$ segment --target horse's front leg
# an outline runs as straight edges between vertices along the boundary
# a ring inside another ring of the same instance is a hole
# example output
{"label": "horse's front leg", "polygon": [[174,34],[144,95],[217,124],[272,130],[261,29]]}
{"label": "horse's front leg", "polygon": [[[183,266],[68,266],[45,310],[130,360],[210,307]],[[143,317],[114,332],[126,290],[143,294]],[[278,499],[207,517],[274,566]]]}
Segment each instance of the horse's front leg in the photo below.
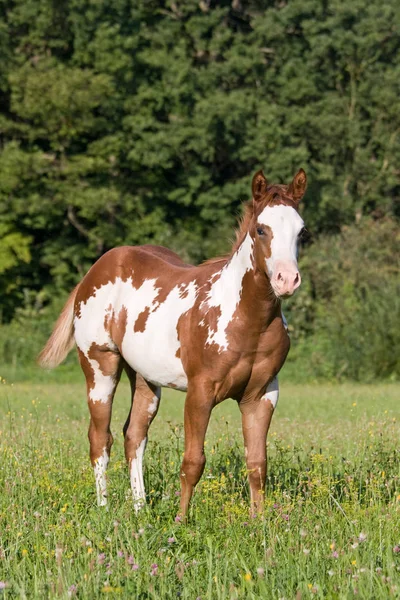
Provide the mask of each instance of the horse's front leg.
{"label": "horse's front leg", "polygon": [[258,401],[247,404],[239,404],[242,414],[242,424],[244,440],[246,462],[250,487],[251,509],[252,514],[263,511],[267,468],[266,440],[272,417],[278,398],[279,392],[278,381],[276,377],[268,386],[266,392]]}
{"label": "horse's front leg", "polygon": [[185,403],[184,416],[185,448],[180,474],[181,486],[180,515],[185,518],[194,489],[198,482],[204,470],[206,460],[204,450],[204,441],[212,409],[215,405],[215,401],[211,394],[205,391],[205,386],[193,384],[189,385]]}

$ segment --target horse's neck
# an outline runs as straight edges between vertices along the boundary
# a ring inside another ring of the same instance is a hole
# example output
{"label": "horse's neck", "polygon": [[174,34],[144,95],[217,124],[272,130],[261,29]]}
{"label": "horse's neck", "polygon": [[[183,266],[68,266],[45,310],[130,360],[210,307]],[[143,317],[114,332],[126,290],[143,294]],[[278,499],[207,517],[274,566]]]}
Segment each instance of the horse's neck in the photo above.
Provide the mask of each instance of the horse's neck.
{"label": "horse's neck", "polygon": [[254,246],[251,236],[247,234],[237,250],[229,259],[211,278],[211,285],[206,299],[207,307],[219,307],[227,326],[240,305],[242,316],[250,323],[254,317],[258,322],[266,323],[280,312],[280,306],[273,292],[269,281],[264,273],[257,272],[253,256]]}
{"label": "horse's neck", "polygon": [[252,258],[253,250],[253,241],[248,233],[240,246],[224,265],[211,276],[211,285],[208,294],[207,300],[209,306],[220,306],[231,305],[236,306],[240,299],[242,287],[243,278],[245,274],[253,269],[253,262]]}

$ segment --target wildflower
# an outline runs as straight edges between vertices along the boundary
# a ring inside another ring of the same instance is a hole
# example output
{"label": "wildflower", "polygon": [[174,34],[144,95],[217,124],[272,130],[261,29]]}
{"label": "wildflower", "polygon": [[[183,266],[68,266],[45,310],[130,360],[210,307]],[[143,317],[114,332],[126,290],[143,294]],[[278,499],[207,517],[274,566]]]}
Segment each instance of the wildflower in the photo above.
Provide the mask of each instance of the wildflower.
{"label": "wildflower", "polygon": [[156,576],[158,573],[158,564],[154,563],[151,565],[151,569],[152,569],[150,573],[151,576]]}
{"label": "wildflower", "polygon": [[91,554],[93,552],[93,548],[92,547],[88,547],[87,552],[89,554]]}
{"label": "wildflower", "polygon": [[73,584],[68,588],[68,596],[71,597],[76,595],[77,591],[77,585]]}
{"label": "wildflower", "polygon": [[244,576],[245,581],[251,581],[252,578],[251,573],[245,573]]}
{"label": "wildflower", "polygon": [[104,563],[105,559],[105,553],[100,553],[97,558],[98,564],[102,565]]}
{"label": "wildflower", "polygon": [[135,561],[133,555],[129,555],[131,556],[128,556],[127,560],[128,564],[132,565],[133,563],[134,565]]}
{"label": "wildflower", "polygon": [[23,548],[22,551],[22,556],[27,556],[28,554],[28,550],[25,548]]}
{"label": "wildflower", "polygon": [[135,563],[132,565],[132,570],[135,571],[137,571],[139,569],[139,565]]}
{"label": "wildflower", "polygon": [[175,522],[178,523],[180,523],[182,521],[182,517],[178,515],[175,517]]}
{"label": "wildflower", "polygon": [[395,554],[400,553],[400,545],[396,545],[393,547],[393,551]]}
{"label": "wildflower", "polygon": [[331,578],[335,573],[336,572],[332,570],[328,570],[328,574]]}
{"label": "wildflower", "polygon": [[0,581],[0,590],[4,590],[7,586],[7,583],[3,581]]}
{"label": "wildflower", "polygon": [[117,552],[117,556],[120,558],[122,558],[124,555],[124,553],[120,550]]}
{"label": "wildflower", "polygon": [[356,549],[357,548],[359,544],[356,542],[354,542],[351,546],[352,549]]}
{"label": "wildflower", "polygon": [[309,555],[310,554],[310,550],[306,548],[305,549],[304,547],[303,552],[305,555]]}
{"label": "wildflower", "polygon": [[357,562],[358,561],[354,560],[350,563],[354,566],[356,566]]}
{"label": "wildflower", "polygon": [[265,571],[263,567],[258,567],[257,569],[257,573],[259,577],[263,577],[265,573]]}
{"label": "wildflower", "polygon": [[175,543],[176,541],[177,540],[173,537],[169,537],[168,539],[168,543],[171,544]]}
{"label": "wildflower", "polygon": [[361,543],[365,541],[366,541],[367,537],[367,535],[365,533],[361,532],[358,537],[358,541]]}
{"label": "wildflower", "polygon": [[333,556],[331,557],[337,559],[339,556],[338,552],[335,550],[336,551],[333,551],[331,556]]}

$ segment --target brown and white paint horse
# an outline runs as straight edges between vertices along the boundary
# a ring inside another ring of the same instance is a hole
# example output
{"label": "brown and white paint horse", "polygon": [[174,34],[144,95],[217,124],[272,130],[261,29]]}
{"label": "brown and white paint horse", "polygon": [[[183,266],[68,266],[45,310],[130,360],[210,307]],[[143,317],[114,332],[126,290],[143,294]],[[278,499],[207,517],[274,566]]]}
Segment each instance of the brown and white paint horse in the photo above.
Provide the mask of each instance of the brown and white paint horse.
{"label": "brown and white paint horse", "polygon": [[81,366],[86,377],[90,424],[89,428],[90,456],[94,471],[99,506],[107,503],[106,472],[113,440],[110,427],[113,397],[123,369],[130,380],[132,399],[131,409],[124,428],[126,458],[128,462],[134,505],[137,510],[145,501],[142,465],[149,427],[157,413],[162,386],[187,391],[184,413],[185,447],[180,473],[181,487],[180,514],[186,514],[193,491],[203,472],[205,464],[204,442],[211,411],[216,404],[228,398],[237,400],[241,412],[246,458],[253,510],[262,510],[266,476],[266,438],[279,393],[277,375],[286,358],[290,343],[281,309],[281,299],[292,295],[301,282],[297,261],[298,242],[304,225],[297,208],[306,188],[306,174],[301,169],[289,185],[269,185],[261,170],[254,175],[252,185],[252,199],[246,206],[235,243],[229,256],[208,261],[198,266],[186,265],[176,254],[166,248],[150,245],[114,248],[102,256],[93,266],[71,294],[39,359],[41,366],[52,368],[59,364],[76,342]]}

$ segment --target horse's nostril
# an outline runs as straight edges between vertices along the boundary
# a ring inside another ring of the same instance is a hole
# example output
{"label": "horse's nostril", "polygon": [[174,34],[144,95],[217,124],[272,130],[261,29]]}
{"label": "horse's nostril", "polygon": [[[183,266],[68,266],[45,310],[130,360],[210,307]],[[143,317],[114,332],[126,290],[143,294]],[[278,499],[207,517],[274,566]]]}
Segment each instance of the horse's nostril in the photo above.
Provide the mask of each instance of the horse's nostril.
{"label": "horse's nostril", "polygon": [[296,273],[296,276],[294,280],[294,285],[296,285],[299,281],[299,273]]}
{"label": "horse's nostril", "polygon": [[277,280],[279,281],[283,281],[284,277],[283,279],[282,273],[279,272],[277,276]]}

